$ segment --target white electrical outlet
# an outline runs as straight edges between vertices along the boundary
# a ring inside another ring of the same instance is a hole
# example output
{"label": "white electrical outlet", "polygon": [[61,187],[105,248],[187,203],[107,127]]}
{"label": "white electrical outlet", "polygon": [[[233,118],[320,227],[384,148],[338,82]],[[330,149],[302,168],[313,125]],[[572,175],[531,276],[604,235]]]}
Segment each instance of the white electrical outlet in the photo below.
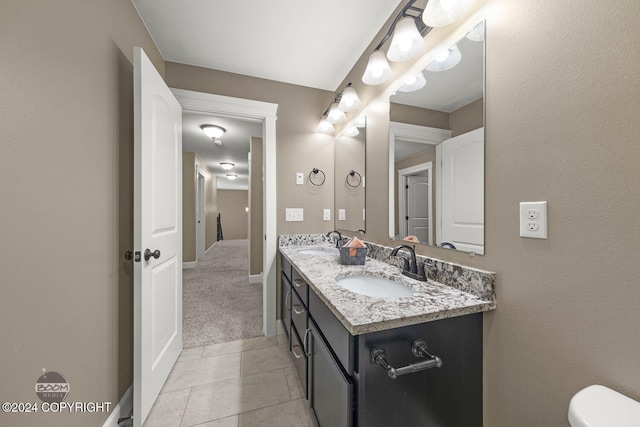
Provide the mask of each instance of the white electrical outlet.
{"label": "white electrical outlet", "polygon": [[303,185],[304,183],[304,174],[302,173],[296,173],[296,184],[299,185]]}
{"label": "white electrical outlet", "polygon": [[339,220],[342,221],[346,220],[346,210],[344,209],[339,209]]}
{"label": "white electrical outlet", "polygon": [[285,211],[285,221],[290,222],[294,221],[296,222],[303,221],[303,208],[286,208]]}
{"label": "white electrical outlet", "polygon": [[547,201],[541,202],[520,202],[520,237],[543,239],[547,239]]}
{"label": "white electrical outlet", "polygon": [[324,209],[323,212],[323,220],[325,221],[329,221],[331,217],[331,210],[329,209]]}

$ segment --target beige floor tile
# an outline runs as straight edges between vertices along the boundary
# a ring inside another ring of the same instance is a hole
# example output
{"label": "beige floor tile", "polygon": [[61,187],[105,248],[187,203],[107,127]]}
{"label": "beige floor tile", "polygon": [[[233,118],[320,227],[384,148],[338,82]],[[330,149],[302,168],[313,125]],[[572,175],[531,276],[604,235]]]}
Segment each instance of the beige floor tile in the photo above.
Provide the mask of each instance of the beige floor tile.
{"label": "beige floor tile", "polygon": [[304,398],[304,390],[295,367],[286,367],[285,370],[285,374],[288,384],[291,397],[292,401],[293,400],[301,398]]}
{"label": "beige floor tile", "polygon": [[239,427],[280,427],[284,426],[309,427],[313,425],[306,406],[306,400],[302,399],[296,400],[240,414],[239,419]]}
{"label": "beige floor tile", "polygon": [[242,376],[250,375],[262,372],[265,372],[283,368],[294,365],[289,356],[289,352],[287,347],[282,345],[278,345],[270,347],[242,352],[242,367],[241,372]]}
{"label": "beige floor tile", "polygon": [[257,337],[247,339],[229,342],[213,344],[205,346],[202,356],[204,358],[239,352],[273,346],[277,344],[277,337]]}
{"label": "beige floor tile", "polygon": [[220,381],[202,386],[194,387],[191,391],[191,395],[183,419],[183,426],[190,426],[227,417],[249,411],[291,401],[284,370],[282,369],[274,371]]}
{"label": "beige floor tile", "polygon": [[[233,416],[213,421],[208,422],[194,426],[192,427],[238,427],[239,419],[238,414]],[[182,427],[185,427],[184,423]]]}
{"label": "beige floor tile", "polygon": [[200,359],[202,356],[204,350],[204,346],[202,346],[198,347],[184,348],[181,353],[177,361],[179,362],[191,360]]}
{"label": "beige floor tile", "polygon": [[277,334],[277,341],[279,345],[288,345],[288,340],[287,336],[283,334],[279,334],[278,336]]}
{"label": "beige floor tile", "polygon": [[240,377],[241,353],[236,353],[227,355],[180,362],[176,363],[163,388],[163,392],[186,388],[205,384],[224,379]]}
{"label": "beige floor tile", "polygon": [[165,393],[161,393],[158,397],[144,424],[144,427],[179,427],[190,395],[190,389],[186,389]]}

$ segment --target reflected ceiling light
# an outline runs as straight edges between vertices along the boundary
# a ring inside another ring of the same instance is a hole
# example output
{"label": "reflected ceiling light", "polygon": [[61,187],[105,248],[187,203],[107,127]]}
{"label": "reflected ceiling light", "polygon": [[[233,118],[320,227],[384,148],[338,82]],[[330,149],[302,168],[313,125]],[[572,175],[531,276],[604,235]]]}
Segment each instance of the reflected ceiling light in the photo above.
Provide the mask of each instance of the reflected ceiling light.
{"label": "reflected ceiling light", "polygon": [[318,133],[329,134],[333,134],[335,131],[333,124],[329,123],[327,120],[327,114],[323,115],[318,126],[317,131]]}
{"label": "reflected ceiling light", "polygon": [[327,121],[332,124],[338,124],[346,121],[346,116],[344,112],[339,107],[339,103],[334,101],[331,105],[329,111],[327,115]]}
{"label": "reflected ceiling light", "polygon": [[441,52],[437,53],[436,57],[426,68],[426,70],[436,72],[445,71],[450,69],[456,66],[460,62],[461,58],[461,52],[455,44],[448,49],[443,49]]}
{"label": "reflected ceiling light", "polygon": [[391,43],[386,56],[391,61],[398,62],[411,60],[417,56],[422,50],[424,46],[424,40],[416,25],[416,18],[412,16],[405,16],[397,23]]}
{"label": "reflected ceiling light", "polygon": [[227,179],[232,180],[236,180],[238,176],[235,174],[226,174]]}
{"label": "reflected ceiling light", "polygon": [[226,129],[220,126],[207,124],[205,125],[200,126],[203,132],[208,136],[214,139],[221,137],[226,131]]}
{"label": "reflected ceiling light", "polygon": [[422,88],[426,85],[426,80],[421,71],[417,75],[409,77],[405,80],[405,84],[398,89],[399,91],[404,92],[413,92],[418,90]]}
{"label": "reflected ceiling light", "polygon": [[358,128],[362,128],[366,126],[366,118],[365,116],[361,116],[355,121],[354,126],[356,126]]}
{"label": "reflected ceiling light", "polygon": [[342,93],[339,105],[340,110],[346,113],[350,112],[355,111],[360,108],[361,102],[354,87],[349,83],[345,88]]}
{"label": "reflected ceiling light", "polygon": [[228,170],[232,169],[235,165],[233,163],[227,162],[223,162],[219,164],[224,170]]}
{"label": "reflected ceiling light", "polygon": [[430,27],[440,27],[450,24],[458,19],[471,9],[475,1],[476,0],[429,0],[424,10],[422,17],[424,24]]}
{"label": "reflected ceiling light", "polygon": [[348,137],[354,137],[360,134],[357,128],[358,127],[352,126],[348,126],[350,127],[345,128],[341,134],[341,136]]}
{"label": "reflected ceiling light", "polygon": [[390,80],[393,75],[393,73],[383,51],[375,50],[370,56],[364,75],[362,76],[362,80],[365,84],[372,85],[377,85],[382,84]]}
{"label": "reflected ceiling light", "polygon": [[484,21],[482,21],[478,24],[466,34],[466,38],[472,41],[478,41],[476,42],[484,41],[485,31]]}

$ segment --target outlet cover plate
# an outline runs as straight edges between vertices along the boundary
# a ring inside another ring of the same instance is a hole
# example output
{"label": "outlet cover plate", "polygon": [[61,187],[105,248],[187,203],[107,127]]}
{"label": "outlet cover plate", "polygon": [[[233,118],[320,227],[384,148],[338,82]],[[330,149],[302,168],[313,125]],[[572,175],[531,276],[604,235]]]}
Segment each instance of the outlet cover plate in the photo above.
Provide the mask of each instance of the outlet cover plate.
{"label": "outlet cover plate", "polygon": [[546,200],[541,202],[520,202],[520,237],[542,239],[547,239],[547,204]]}

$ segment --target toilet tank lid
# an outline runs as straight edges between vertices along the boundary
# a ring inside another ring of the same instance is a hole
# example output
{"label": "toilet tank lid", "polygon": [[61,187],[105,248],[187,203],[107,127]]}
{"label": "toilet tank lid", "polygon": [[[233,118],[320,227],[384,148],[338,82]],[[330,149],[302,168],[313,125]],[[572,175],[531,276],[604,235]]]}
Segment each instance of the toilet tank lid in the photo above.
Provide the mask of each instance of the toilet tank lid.
{"label": "toilet tank lid", "polygon": [[572,427],[603,427],[607,426],[626,427],[636,427],[640,425],[640,403],[620,393],[606,387],[599,385],[592,385],[583,389],[574,395],[570,402],[568,415],[569,421]]}

